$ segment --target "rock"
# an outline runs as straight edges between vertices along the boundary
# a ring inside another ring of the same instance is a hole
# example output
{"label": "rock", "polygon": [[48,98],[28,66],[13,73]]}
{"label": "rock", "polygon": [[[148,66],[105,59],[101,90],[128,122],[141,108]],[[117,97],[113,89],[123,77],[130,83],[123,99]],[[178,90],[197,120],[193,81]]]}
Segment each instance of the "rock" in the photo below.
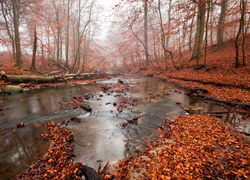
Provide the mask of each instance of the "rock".
{"label": "rock", "polygon": [[84,164],[80,170],[82,175],[83,174],[85,176],[86,180],[104,180],[96,171],[96,170],[88,166],[85,165]]}
{"label": "rock", "polygon": [[93,111],[92,110],[92,108],[88,105],[83,103],[79,105],[81,106],[80,107],[86,111],[89,112]]}
{"label": "rock", "polygon": [[8,85],[4,87],[3,90],[4,93],[19,93],[23,91],[23,89],[19,86],[12,85]]}

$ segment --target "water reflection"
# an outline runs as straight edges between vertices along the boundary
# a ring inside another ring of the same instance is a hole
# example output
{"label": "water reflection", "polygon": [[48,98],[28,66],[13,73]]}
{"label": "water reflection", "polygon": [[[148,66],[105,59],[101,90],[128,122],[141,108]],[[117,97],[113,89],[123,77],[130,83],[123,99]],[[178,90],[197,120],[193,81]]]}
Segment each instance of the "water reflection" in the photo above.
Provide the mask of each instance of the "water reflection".
{"label": "water reflection", "polygon": [[37,118],[51,114],[52,116],[56,112],[60,112],[59,102],[66,101],[64,100],[70,101],[74,95],[82,95],[93,90],[96,87],[90,86],[85,86],[75,85],[75,86],[46,89],[26,92],[20,94],[16,94],[9,96],[4,96],[0,97],[0,100],[3,102],[0,104],[0,108],[9,108],[8,110],[4,111],[4,115],[1,115],[0,118],[1,125],[6,128],[15,127],[15,125],[22,121],[26,123],[29,123],[36,120]]}
{"label": "water reflection", "polygon": [[13,176],[19,173],[27,168],[32,162],[36,160],[40,157],[47,151],[48,147],[48,143],[38,139],[38,136],[46,130],[38,124],[33,124],[13,131],[5,130],[0,133],[1,137],[0,144],[1,142],[0,151],[0,175],[1,173],[0,179],[13,179]]}

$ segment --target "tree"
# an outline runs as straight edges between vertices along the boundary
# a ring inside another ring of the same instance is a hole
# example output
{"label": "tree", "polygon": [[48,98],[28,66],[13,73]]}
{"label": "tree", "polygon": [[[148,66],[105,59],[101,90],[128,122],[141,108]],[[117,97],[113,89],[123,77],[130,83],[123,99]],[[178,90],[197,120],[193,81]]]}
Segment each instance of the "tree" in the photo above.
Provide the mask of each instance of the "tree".
{"label": "tree", "polygon": [[5,25],[7,32],[8,35],[11,40],[11,41],[13,56],[14,61],[16,58],[15,41],[13,35],[11,31],[11,29],[12,29],[9,21],[8,20],[8,13],[10,16],[10,14],[7,9],[10,9],[6,6],[8,6],[7,3],[8,2],[0,1],[1,5],[1,9],[4,20]]}
{"label": "tree", "polygon": [[203,41],[204,33],[205,22],[206,6],[206,1],[204,0],[199,0],[194,2],[197,3],[198,8],[197,21],[196,31],[195,35],[195,39],[193,51],[192,55],[191,60],[196,60],[196,64],[199,65],[199,59],[200,59],[202,55],[201,50]]}
{"label": "tree", "polygon": [[37,35],[36,27],[35,26],[34,32],[34,36],[33,51],[32,58],[31,71],[36,71],[36,59],[37,45],[37,38],[38,40]]}
{"label": "tree", "polygon": [[245,19],[246,7],[245,9],[246,4],[245,0],[240,0],[240,10],[241,14],[239,26],[238,32],[236,36],[235,45],[236,53],[235,62],[235,66],[236,68],[240,67],[241,64],[239,60],[239,51],[240,51],[238,42],[239,40],[240,35],[242,35],[242,65],[243,65],[247,64],[245,62],[245,37],[246,39],[245,35],[246,33],[245,26]]}
{"label": "tree", "polygon": [[207,10],[207,15],[206,22],[205,31],[206,29],[205,34],[205,46],[204,61],[204,68],[207,69],[207,55],[208,39],[208,30],[209,22],[210,14],[210,10],[212,5],[210,4],[212,4],[211,0],[209,0],[207,4],[208,5]]}
{"label": "tree", "polygon": [[22,56],[20,40],[19,27],[19,19],[18,12],[17,8],[19,1],[15,0],[10,1],[12,2],[13,19],[14,25],[14,34],[15,38],[14,38],[16,54],[16,62],[15,66],[18,68],[21,68],[22,66]]}

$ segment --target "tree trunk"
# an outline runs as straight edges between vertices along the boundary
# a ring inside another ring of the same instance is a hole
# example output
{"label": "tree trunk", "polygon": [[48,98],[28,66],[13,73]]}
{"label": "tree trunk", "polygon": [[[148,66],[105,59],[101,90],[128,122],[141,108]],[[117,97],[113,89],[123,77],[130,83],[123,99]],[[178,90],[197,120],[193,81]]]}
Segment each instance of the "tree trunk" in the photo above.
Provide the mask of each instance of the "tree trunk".
{"label": "tree trunk", "polygon": [[16,62],[15,66],[18,68],[22,68],[22,56],[20,40],[19,29],[19,24],[18,19],[19,21],[17,10],[17,0],[12,0],[13,16],[14,28],[15,40],[16,58]]}
{"label": "tree trunk", "polygon": [[149,66],[150,63],[149,60],[148,43],[148,21],[147,23],[148,19],[148,3],[147,1],[149,0],[145,0],[144,3],[144,48],[145,52],[146,66]]}
{"label": "tree trunk", "polygon": [[168,17],[167,29],[168,33],[167,31],[166,42],[166,47],[168,47],[169,46],[170,38],[171,25],[172,17],[171,17],[173,2],[172,4],[172,0],[168,0],[168,9],[167,13]]}
{"label": "tree trunk", "polygon": [[247,32],[247,28],[245,20],[245,12],[247,8],[246,9],[247,4],[248,3],[243,0],[242,1],[242,10],[243,20],[242,24],[243,22],[242,28],[243,26],[242,31],[242,48],[241,46],[242,50],[242,65],[245,66],[246,66],[246,53],[245,48],[246,38]]}
{"label": "tree trunk", "polygon": [[66,31],[66,35],[65,50],[65,58],[66,60],[65,65],[68,69],[69,65],[69,28],[70,12],[70,0],[68,0],[67,7],[67,20]]}
{"label": "tree trunk", "polygon": [[217,31],[217,48],[221,47],[223,44],[224,28],[223,28],[225,20],[226,12],[227,8],[227,4],[228,0],[222,0],[221,3],[221,10],[218,24]]}
{"label": "tree trunk", "polygon": [[202,55],[201,51],[203,40],[204,35],[205,19],[206,7],[205,9],[206,3],[206,1],[204,0],[200,0],[197,2],[198,6],[197,23],[195,38],[195,42],[193,51],[192,55],[191,60],[196,60],[197,65],[199,65],[199,59],[200,59]]}
{"label": "tree trunk", "polygon": [[[160,20],[161,36],[161,45],[164,52],[163,56],[164,58],[165,70],[169,69],[169,67],[170,67],[168,62],[167,61],[167,53],[169,53],[170,54],[173,65],[175,66],[173,62],[173,53],[165,48],[167,47],[167,43],[165,35],[165,31],[164,30],[162,17],[161,8],[161,4],[160,0],[158,0],[158,11]],[[169,5],[169,9],[171,6],[171,5]],[[170,1],[170,4],[171,4],[172,1]],[[171,10],[168,11],[171,12]],[[168,17],[169,19],[171,18],[169,17]]]}
{"label": "tree trunk", "polygon": [[208,31],[209,21],[210,15],[211,3],[210,1],[206,4],[208,5],[207,12],[206,24],[205,29],[206,29],[205,34],[205,46],[204,61],[204,68],[207,69],[207,53],[208,39]]}
{"label": "tree trunk", "polygon": [[29,75],[9,75],[3,74],[5,75],[0,75],[0,79],[6,81],[8,81],[14,83],[25,83],[30,82],[43,83],[56,82],[61,81],[65,81],[69,79],[73,79],[77,77],[87,77],[91,75],[96,75],[93,73],[86,73],[82,74],[67,74],[63,75],[47,76]]}
{"label": "tree trunk", "polygon": [[36,58],[37,44],[37,37],[36,28],[35,26],[34,35],[34,40],[33,49],[32,62],[31,67],[31,71],[36,71]]}
{"label": "tree trunk", "polygon": [[195,16],[195,13],[192,18],[192,20],[190,26],[189,40],[189,49],[191,52],[192,48],[192,40],[193,28]]}
{"label": "tree trunk", "polygon": [[235,45],[236,54],[235,61],[235,66],[237,69],[240,65],[239,58],[239,47],[238,42],[239,38],[242,33],[242,31],[244,27],[244,10],[245,12],[244,6],[245,8],[244,4],[244,0],[241,0],[240,3],[241,16],[240,21],[238,32],[236,36]]}

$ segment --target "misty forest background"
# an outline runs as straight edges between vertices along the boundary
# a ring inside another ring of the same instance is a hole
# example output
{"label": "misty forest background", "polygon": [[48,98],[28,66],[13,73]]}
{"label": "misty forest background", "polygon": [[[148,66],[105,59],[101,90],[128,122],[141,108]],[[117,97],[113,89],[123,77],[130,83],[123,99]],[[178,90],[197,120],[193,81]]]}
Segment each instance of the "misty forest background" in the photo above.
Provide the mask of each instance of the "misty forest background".
{"label": "misty forest background", "polygon": [[[1,66],[6,65],[13,66],[17,69],[23,69],[36,72],[59,70],[63,73],[77,73],[98,71],[105,72],[117,71],[122,72],[130,72],[148,68],[149,66],[163,70],[174,70],[183,68],[185,63],[190,62],[192,67],[208,69],[207,55],[219,50],[225,42],[232,41],[235,47],[234,54],[234,67],[246,66],[248,57],[245,50],[245,44],[249,27],[249,2],[245,0],[171,0],[167,1],[157,0],[139,0],[119,1],[108,11],[95,0],[1,0],[0,26],[1,30],[0,36],[1,46]],[[212,50],[206,50],[212,46]]]}

